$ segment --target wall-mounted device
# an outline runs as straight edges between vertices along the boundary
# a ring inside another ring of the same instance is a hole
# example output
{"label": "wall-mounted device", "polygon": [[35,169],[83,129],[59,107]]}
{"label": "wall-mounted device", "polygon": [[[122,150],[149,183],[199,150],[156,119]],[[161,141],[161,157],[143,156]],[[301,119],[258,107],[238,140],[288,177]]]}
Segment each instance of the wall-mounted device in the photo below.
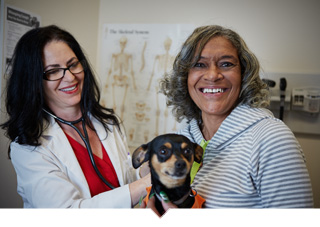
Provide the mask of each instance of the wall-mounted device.
{"label": "wall-mounted device", "polygon": [[270,92],[270,104],[269,109],[274,113],[275,117],[279,118],[279,119],[283,120],[284,116],[284,111],[289,111],[291,108],[291,91],[287,89],[287,81],[285,77],[281,77],[283,78],[280,78],[279,89],[275,88],[277,83],[273,80],[267,79],[262,79],[262,81],[268,85]]}
{"label": "wall-mounted device", "polygon": [[263,82],[267,84],[269,88],[272,88],[276,86],[276,82],[274,80],[266,79],[262,79]]}
{"label": "wall-mounted device", "polygon": [[282,120],[283,120],[283,115],[285,103],[285,93],[287,85],[287,82],[285,78],[280,78],[280,85],[279,83],[280,91],[280,106],[279,119]]}
{"label": "wall-mounted device", "polygon": [[292,91],[292,110],[304,111],[309,113],[316,114],[320,112],[320,87],[302,87],[300,88],[293,88]]}
{"label": "wall-mounted device", "polygon": [[[283,95],[284,97],[283,120],[288,127],[295,133],[315,135],[320,136],[320,74],[290,73],[264,73],[262,75],[263,81],[269,86],[270,104],[269,108],[276,118],[280,118],[280,106],[283,106]],[[286,79],[286,88],[283,80],[281,81],[281,77]],[[282,100],[280,99],[282,94]]]}

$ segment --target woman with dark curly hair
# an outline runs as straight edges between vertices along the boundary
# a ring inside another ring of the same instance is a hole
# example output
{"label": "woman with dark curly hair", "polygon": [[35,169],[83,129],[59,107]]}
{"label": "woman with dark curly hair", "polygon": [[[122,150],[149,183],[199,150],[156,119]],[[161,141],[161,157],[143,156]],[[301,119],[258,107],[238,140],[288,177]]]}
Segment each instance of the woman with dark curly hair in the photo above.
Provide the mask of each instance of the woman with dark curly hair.
{"label": "woman with dark curly hair", "polygon": [[[150,175],[140,178],[139,172],[133,169],[128,154],[129,150],[121,123],[112,109],[103,108],[99,103],[100,92],[92,70],[79,44],[72,35],[56,26],[52,25],[31,30],[22,36],[16,46],[12,61],[7,84],[6,107],[9,118],[2,126],[11,141],[9,152],[12,162],[17,174],[18,192],[24,201],[24,207],[29,208],[43,207],[47,208],[68,207],[97,207],[113,208],[122,207],[129,208],[137,204],[141,195],[146,195],[145,187],[151,185]],[[147,174],[148,168],[143,174]]]}
{"label": "woman with dark curly hair", "polygon": [[264,108],[269,105],[267,85],[259,78],[260,67],[257,59],[237,33],[229,29],[219,26],[204,26],[195,29],[182,46],[181,50],[174,61],[172,73],[168,74],[161,82],[161,90],[167,97],[167,105],[173,107],[173,113],[178,121],[186,119],[188,123],[186,127],[179,132],[205,148],[202,165],[194,178],[193,186],[206,201],[204,207],[213,208],[234,208],[307,207],[313,207],[313,196],[309,177],[302,150],[293,134],[283,122],[275,118],[271,112]]}

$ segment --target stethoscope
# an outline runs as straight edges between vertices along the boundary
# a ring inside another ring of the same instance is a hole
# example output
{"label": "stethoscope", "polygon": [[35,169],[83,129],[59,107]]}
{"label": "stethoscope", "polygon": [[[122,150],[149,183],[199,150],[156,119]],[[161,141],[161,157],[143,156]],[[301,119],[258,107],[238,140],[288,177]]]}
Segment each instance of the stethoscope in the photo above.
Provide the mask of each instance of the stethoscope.
{"label": "stethoscope", "polygon": [[[44,109],[42,110],[52,117],[60,122],[69,126],[76,130],[76,131],[84,142],[89,154],[90,160],[95,171],[99,177],[109,188],[113,189],[116,188],[104,178],[100,172],[97,167],[94,159],[92,150],[90,144],[88,134],[85,125],[85,121],[83,117],[80,118],[80,119],[73,121],[67,121],[63,119],[58,117]],[[74,125],[80,122],[82,122],[82,126],[84,133],[84,135],[83,136],[79,129]]]}

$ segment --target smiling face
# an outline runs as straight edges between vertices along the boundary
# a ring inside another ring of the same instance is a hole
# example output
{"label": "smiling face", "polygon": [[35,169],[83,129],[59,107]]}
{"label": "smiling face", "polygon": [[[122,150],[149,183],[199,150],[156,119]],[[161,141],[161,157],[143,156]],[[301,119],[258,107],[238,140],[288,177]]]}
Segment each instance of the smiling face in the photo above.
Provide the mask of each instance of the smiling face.
{"label": "smiling face", "polygon": [[[61,117],[67,115],[68,111],[72,108],[76,110],[80,110],[80,106],[81,94],[83,86],[84,76],[84,72],[76,74],[72,74],[69,70],[65,70],[65,75],[62,79],[55,81],[51,81],[43,80],[43,84],[46,103],[51,110],[57,115]],[[65,42],[61,41],[52,41],[47,44],[44,48],[43,53],[43,57],[44,71],[50,70],[56,68],[66,68],[78,61],[77,57],[71,49]]]}
{"label": "smiling face", "polygon": [[204,47],[200,55],[200,59],[198,61],[190,70],[188,76],[188,90],[192,99],[202,112],[202,119],[213,117],[217,117],[222,120],[226,118],[233,108],[238,99],[241,87],[241,68],[236,48],[232,44],[230,41],[223,37],[218,36],[211,39]]}

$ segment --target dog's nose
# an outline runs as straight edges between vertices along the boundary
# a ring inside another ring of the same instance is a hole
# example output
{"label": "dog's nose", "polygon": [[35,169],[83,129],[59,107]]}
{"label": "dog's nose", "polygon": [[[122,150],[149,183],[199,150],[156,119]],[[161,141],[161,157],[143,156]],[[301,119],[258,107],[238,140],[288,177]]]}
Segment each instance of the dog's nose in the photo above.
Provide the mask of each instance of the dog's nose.
{"label": "dog's nose", "polygon": [[179,169],[180,170],[185,168],[186,166],[186,162],[183,160],[178,160],[175,164],[176,169]]}

